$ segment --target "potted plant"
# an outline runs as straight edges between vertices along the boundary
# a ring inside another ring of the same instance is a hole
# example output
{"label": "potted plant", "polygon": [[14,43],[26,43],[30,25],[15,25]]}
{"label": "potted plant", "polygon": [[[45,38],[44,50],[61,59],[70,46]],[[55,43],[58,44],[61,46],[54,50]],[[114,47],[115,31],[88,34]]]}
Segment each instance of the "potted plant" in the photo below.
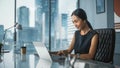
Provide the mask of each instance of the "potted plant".
{"label": "potted plant", "polygon": [[0,55],[1,53],[1,52],[3,44],[0,42]]}

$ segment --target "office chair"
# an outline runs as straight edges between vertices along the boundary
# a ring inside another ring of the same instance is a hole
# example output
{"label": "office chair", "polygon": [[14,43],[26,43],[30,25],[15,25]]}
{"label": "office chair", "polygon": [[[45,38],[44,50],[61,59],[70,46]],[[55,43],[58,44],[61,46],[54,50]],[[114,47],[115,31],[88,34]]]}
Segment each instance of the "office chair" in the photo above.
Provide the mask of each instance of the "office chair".
{"label": "office chair", "polygon": [[104,28],[100,29],[94,29],[98,32],[99,36],[99,43],[97,47],[96,53],[94,57],[94,60],[103,62],[108,63],[113,63],[114,50],[115,46],[115,29],[111,28]]}

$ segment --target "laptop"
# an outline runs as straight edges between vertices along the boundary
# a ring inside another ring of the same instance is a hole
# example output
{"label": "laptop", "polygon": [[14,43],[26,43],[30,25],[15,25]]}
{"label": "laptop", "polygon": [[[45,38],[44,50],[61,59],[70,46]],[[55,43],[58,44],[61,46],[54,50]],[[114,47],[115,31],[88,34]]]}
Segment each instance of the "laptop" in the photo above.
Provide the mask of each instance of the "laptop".
{"label": "laptop", "polygon": [[[39,68],[50,68],[52,64],[52,62],[64,62],[65,58],[65,56],[61,56],[53,54],[56,52],[53,52],[50,54],[47,49],[45,45],[41,42],[33,42],[33,44],[36,50],[38,55],[40,58],[40,59],[38,63],[36,68],[38,67]],[[48,67],[45,67],[46,66]]]}
{"label": "laptop", "polygon": [[44,44],[40,42],[33,42],[33,44],[36,50],[38,55],[40,58],[39,62],[38,63],[36,68],[50,68],[52,64],[52,60],[48,51]]}

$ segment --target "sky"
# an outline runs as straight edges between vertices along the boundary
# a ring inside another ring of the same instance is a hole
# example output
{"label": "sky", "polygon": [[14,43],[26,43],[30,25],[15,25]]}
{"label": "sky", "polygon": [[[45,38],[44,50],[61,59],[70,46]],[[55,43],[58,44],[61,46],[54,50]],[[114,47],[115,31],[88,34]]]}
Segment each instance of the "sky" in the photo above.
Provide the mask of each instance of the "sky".
{"label": "sky", "polygon": [[12,0],[13,1],[9,0],[0,0],[0,25],[4,25],[4,28],[8,28],[12,26],[13,26],[14,22],[14,1]]}

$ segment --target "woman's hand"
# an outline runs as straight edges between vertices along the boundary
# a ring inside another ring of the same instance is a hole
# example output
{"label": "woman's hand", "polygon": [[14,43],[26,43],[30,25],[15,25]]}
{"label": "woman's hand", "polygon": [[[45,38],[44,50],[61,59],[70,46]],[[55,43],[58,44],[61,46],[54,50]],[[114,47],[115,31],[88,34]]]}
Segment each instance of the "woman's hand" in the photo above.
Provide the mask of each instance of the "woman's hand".
{"label": "woman's hand", "polygon": [[64,50],[61,50],[57,52],[57,55],[65,55]]}

